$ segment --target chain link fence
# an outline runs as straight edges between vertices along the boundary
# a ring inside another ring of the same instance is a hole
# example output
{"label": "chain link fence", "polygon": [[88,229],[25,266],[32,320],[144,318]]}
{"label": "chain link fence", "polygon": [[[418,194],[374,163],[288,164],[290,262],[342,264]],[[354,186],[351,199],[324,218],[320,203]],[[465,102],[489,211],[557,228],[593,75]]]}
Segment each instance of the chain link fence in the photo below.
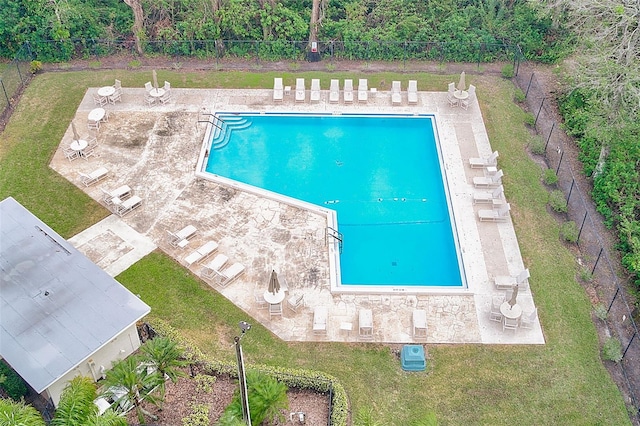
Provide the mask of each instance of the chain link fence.
{"label": "chain link fence", "polygon": [[16,101],[16,96],[26,85],[31,78],[31,63],[32,57],[29,47],[26,43],[15,56],[13,60],[4,68],[0,74],[0,122],[4,122],[6,117],[10,112]]}
{"label": "chain link fence", "polygon": [[612,248],[614,243],[607,242],[607,231],[603,227],[603,219],[596,211],[590,196],[590,183],[579,170],[572,170],[572,162],[567,158],[577,155],[577,147],[562,130],[553,96],[541,81],[534,65],[525,61],[519,61],[519,69],[515,78],[516,84],[524,92],[528,109],[535,117],[535,131],[544,144],[544,157],[547,167],[553,170],[558,178],[558,186],[564,194],[567,202],[567,219],[575,223],[581,266],[580,279],[594,287],[598,302],[606,313],[605,323],[609,338],[617,339],[620,343],[622,360],[613,367],[619,377],[627,389],[621,389],[626,396],[628,409],[635,424],[640,424],[640,339],[638,335],[638,324],[634,318],[638,314],[631,298],[618,278],[626,275],[622,269],[618,253]]}

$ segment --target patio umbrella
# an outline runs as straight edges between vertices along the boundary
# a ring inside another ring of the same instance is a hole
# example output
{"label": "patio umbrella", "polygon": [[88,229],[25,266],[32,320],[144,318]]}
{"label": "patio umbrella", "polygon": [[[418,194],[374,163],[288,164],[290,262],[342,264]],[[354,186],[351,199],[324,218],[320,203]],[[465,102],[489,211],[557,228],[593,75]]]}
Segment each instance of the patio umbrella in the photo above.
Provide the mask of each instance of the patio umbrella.
{"label": "patio umbrella", "polygon": [[75,124],[73,120],[71,124],[72,128],[73,136],[73,140],[80,140],[80,137],[75,126]]}
{"label": "patio umbrella", "polygon": [[517,300],[518,290],[519,286],[517,284],[513,286],[513,292],[511,297],[509,301],[508,302],[511,307],[513,307],[516,303],[517,305]]}
{"label": "patio umbrella", "polygon": [[459,82],[457,86],[457,90],[464,91],[466,87],[465,77],[465,73],[463,70],[461,73]]}
{"label": "patio umbrella", "polygon": [[274,269],[272,271],[269,282],[268,291],[273,294],[277,294],[280,290],[280,284],[276,273]]}
{"label": "patio umbrella", "polygon": [[158,89],[158,83],[156,70],[154,70],[152,71],[153,79],[153,85],[155,89]]}

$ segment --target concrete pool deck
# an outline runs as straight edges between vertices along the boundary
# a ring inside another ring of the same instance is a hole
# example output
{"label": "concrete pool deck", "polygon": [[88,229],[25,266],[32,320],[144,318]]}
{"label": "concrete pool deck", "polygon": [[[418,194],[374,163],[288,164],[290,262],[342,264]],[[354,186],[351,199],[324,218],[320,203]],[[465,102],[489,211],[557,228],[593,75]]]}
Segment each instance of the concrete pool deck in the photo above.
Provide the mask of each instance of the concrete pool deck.
{"label": "concrete pool deck", "polygon": [[[488,155],[492,152],[477,101],[473,101],[468,110],[449,107],[445,92],[420,92],[418,105],[407,106],[405,91],[402,106],[392,106],[390,92],[371,94],[367,103],[329,104],[327,90],[323,90],[319,103],[302,103],[295,103],[293,93],[285,96],[283,102],[273,103],[271,90],[172,89],[173,99],[166,104],[148,108],[144,102],[144,88],[124,88],[121,103],[105,106],[110,116],[97,135],[99,144],[93,157],[68,161],[61,151],[73,140],[71,126],[64,136],[50,166],[98,201],[102,201],[103,192],[127,183],[143,201],[142,207],[123,217],[111,216],[69,240],[113,276],[157,247],[199,276],[202,264],[185,265],[184,258],[208,240],[219,242],[217,252],[229,256],[229,264],[239,262],[246,266],[244,273],[225,288],[203,281],[249,314],[247,321],[258,321],[282,339],[289,341],[358,341],[358,312],[362,307],[373,311],[373,342],[412,343],[544,344],[544,338],[538,320],[532,329],[503,330],[501,323],[488,320],[492,295],[502,293],[493,287],[492,277],[518,274],[524,267],[511,219],[503,223],[478,222],[477,210],[486,206],[472,204],[473,176],[483,176],[483,170],[470,169],[467,158]],[[207,125],[198,122],[204,111],[252,111],[435,114],[468,285],[468,289],[424,294],[400,293],[368,294],[331,292],[325,216],[233,187],[196,177],[195,170]],[[253,293],[265,291],[272,268],[286,280],[290,294],[304,292],[305,306],[296,312],[288,308],[285,299],[282,317],[270,319],[269,312],[256,303]],[[92,96],[98,88],[90,88],[78,108],[74,122],[84,138],[91,133],[86,129],[87,115],[94,107]],[[189,224],[194,225],[199,231],[184,249],[174,248],[169,244],[167,231],[177,231]],[[423,308],[427,314],[427,339],[413,339],[412,334],[412,311]],[[328,307],[327,335],[317,335],[312,332],[313,311],[318,306]],[[93,186],[85,187],[80,181],[78,172],[88,173],[100,167],[108,168],[110,176]],[[529,289],[519,289],[518,302],[525,312],[535,309],[533,297]],[[350,322],[353,331],[345,330]]]}

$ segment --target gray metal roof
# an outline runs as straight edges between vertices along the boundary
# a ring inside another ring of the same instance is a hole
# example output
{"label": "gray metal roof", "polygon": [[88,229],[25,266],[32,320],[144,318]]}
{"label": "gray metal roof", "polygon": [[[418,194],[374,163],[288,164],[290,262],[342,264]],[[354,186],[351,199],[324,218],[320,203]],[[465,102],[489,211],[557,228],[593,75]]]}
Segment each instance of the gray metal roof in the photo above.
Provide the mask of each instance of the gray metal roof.
{"label": "gray metal roof", "polygon": [[115,337],[126,328],[150,312],[149,307],[11,197],[0,202],[0,327],[0,355],[39,393]]}

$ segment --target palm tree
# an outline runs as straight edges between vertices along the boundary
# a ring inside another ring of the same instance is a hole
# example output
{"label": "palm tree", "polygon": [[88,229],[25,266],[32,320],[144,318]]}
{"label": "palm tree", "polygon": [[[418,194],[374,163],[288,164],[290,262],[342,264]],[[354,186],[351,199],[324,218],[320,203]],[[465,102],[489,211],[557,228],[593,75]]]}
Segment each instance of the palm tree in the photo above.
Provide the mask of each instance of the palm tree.
{"label": "palm tree", "polygon": [[173,383],[177,382],[178,378],[187,375],[179,369],[190,364],[189,362],[181,359],[184,355],[184,349],[180,348],[177,343],[166,337],[156,337],[142,345],[141,350],[143,357],[148,365],[156,368],[162,379],[159,386],[160,394],[160,405],[164,399],[165,389],[165,382],[164,378],[169,378]]}
{"label": "palm tree", "polygon": [[157,421],[157,417],[145,410],[142,406],[143,401],[148,401],[156,406],[158,401],[152,394],[153,391],[163,380],[158,371],[147,368],[145,364],[141,363],[141,358],[137,356],[129,356],[128,358],[113,363],[112,369],[107,371],[104,386],[105,390],[102,396],[110,397],[126,406],[129,404],[135,409],[138,419],[141,424],[145,424],[145,416],[148,416]]}
{"label": "palm tree", "polygon": [[69,382],[63,391],[53,419],[51,423],[52,426],[73,426],[77,425],[98,426],[127,426],[126,418],[120,416],[112,410],[108,410],[101,415],[98,412],[98,407],[93,403],[97,396],[96,385],[90,378],[82,376],[77,376]]}
{"label": "palm tree", "polygon": [[24,401],[17,402],[7,399],[0,398],[0,425],[5,426],[45,426],[45,423],[39,412],[33,407],[24,403]]}

